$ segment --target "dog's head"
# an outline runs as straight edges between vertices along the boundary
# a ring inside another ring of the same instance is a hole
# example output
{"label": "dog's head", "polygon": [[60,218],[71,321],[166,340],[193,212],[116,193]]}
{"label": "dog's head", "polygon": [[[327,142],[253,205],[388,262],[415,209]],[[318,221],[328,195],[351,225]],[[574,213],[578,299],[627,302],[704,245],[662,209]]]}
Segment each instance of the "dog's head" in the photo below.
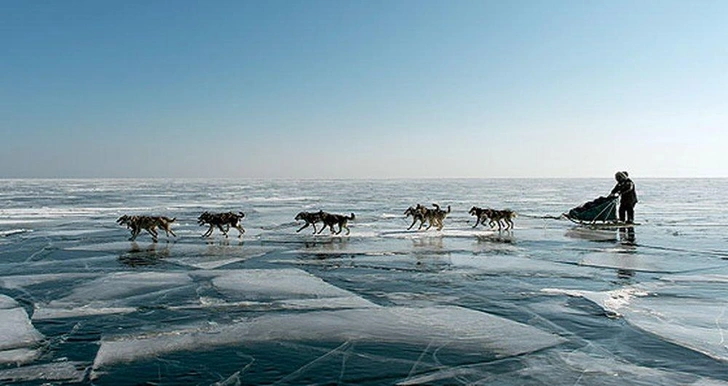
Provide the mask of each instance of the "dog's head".
{"label": "dog's head", "polygon": [[300,212],[296,215],[295,219],[296,221],[305,220],[308,216],[308,212]]}
{"label": "dog's head", "polygon": [[469,210],[469,214],[472,215],[477,215],[480,210],[480,208],[474,206]]}
{"label": "dog's head", "polygon": [[410,206],[407,210],[404,211],[404,215],[408,217],[411,216],[416,216],[420,213],[420,209],[415,207]]}
{"label": "dog's head", "polygon": [[137,216],[122,215],[116,222],[120,225],[129,225],[133,223],[135,221],[136,217]]}
{"label": "dog's head", "polygon": [[202,225],[208,222],[212,216],[212,214],[206,211],[204,212],[198,216],[198,224],[201,225]]}

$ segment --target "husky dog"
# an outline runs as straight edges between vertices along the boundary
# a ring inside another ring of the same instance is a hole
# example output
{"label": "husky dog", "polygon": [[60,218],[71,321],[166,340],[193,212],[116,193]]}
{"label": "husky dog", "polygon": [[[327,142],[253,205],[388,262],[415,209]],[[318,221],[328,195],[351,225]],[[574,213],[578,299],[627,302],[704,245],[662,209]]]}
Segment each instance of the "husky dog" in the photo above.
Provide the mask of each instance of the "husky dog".
{"label": "husky dog", "polygon": [[476,216],[476,222],[473,228],[476,228],[480,224],[485,225],[486,221],[490,221],[490,212],[493,210],[486,208],[482,208],[474,206],[468,211],[471,216]]}
{"label": "husky dog", "polygon": [[[332,234],[340,234],[344,227],[347,231],[346,235],[350,235],[350,230],[348,226],[348,221],[356,219],[354,213],[351,213],[350,218],[345,215],[333,214],[322,212],[321,220],[324,224],[321,229],[318,233],[320,234],[328,226]],[[339,229],[338,232],[334,232],[334,225],[338,225]]]}
{"label": "husky dog", "polygon": [[134,241],[141,231],[145,230],[152,236],[153,242],[158,242],[158,235],[156,228],[158,227],[165,231],[167,238],[171,234],[176,238],[176,234],[171,230],[171,223],[177,219],[164,216],[136,216],[122,215],[116,222],[120,225],[125,225],[130,230],[131,234],[130,241]]}
{"label": "husky dog", "polygon": [[317,212],[301,212],[296,215],[295,220],[300,222],[301,220],[306,221],[304,225],[296,231],[297,233],[312,224],[314,230],[313,234],[317,234],[316,223],[323,221],[323,217],[324,213],[321,209]]}
{"label": "husky dog", "polygon": [[437,230],[440,231],[444,226],[443,222],[446,217],[451,212],[451,208],[448,204],[447,211],[441,209],[438,204],[433,203],[432,205],[436,208],[433,209],[426,208],[427,212],[426,212],[425,216],[428,220],[430,224],[427,229],[429,229],[433,224],[437,226]]}
{"label": "husky dog", "polygon": [[428,222],[428,227],[424,230],[429,230],[434,224],[439,231],[444,227],[443,220],[451,211],[451,207],[447,206],[447,211],[441,209],[439,205],[433,203],[434,209],[433,209],[417,204],[416,206],[408,208],[404,213],[407,217],[411,216],[413,217],[413,221],[408,230],[412,228],[418,220],[420,223],[418,230],[421,230],[425,222]]}
{"label": "husky dog", "polygon": [[508,230],[512,228],[513,224],[512,220],[515,216],[515,212],[509,209],[502,210],[498,210],[487,208],[481,208],[473,206],[470,210],[469,214],[477,217],[476,223],[473,228],[480,224],[485,224],[486,220],[492,229],[497,223],[499,231],[503,229]]}
{"label": "husky dog", "polygon": [[418,230],[419,230],[423,227],[426,220],[423,212],[427,209],[419,204],[415,206],[411,206],[403,212],[407,219],[408,217],[412,216],[413,218],[412,224],[406,229],[409,230],[419,221],[420,223]]}
{"label": "husky dog", "polygon": [[216,226],[223,234],[228,239],[228,232],[231,226],[239,231],[239,239],[246,232],[240,223],[240,222],[245,215],[243,212],[233,213],[235,212],[216,213],[212,213],[205,211],[198,218],[198,223],[200,226],[205,225],[209,225],[209,229],[204,233],[202,237],[210,237]]}
{"label": "husky dog", "polygon": [[505,225],[505,231],[510,229],[514,226],[512,219],[517,215],[512,210],[508,209],[502,210],[491,210],[491,214],[490,217],[492,222],[497,222],[499,231],[502,229],[502,225]]}

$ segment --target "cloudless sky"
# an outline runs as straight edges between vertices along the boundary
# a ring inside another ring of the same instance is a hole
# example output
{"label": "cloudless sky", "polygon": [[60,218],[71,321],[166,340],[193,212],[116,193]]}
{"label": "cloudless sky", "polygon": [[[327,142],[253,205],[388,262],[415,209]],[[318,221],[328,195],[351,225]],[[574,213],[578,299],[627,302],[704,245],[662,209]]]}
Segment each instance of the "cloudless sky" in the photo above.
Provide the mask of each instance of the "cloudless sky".
{"label": "cloudless sky", "polygon": [[614,0],[481,0],[190,1],[0,0],[0,177],[222,177],[309,178],[490,177],[610,177],[617,170],[628,170],[633,177],[728,177],[728,1]]}

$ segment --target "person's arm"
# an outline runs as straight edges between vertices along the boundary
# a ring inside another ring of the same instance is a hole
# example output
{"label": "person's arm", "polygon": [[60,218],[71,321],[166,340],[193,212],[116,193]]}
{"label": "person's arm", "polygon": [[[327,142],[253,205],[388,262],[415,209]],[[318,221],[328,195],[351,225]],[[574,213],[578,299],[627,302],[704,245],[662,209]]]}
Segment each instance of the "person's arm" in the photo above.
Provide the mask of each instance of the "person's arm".
{"label": "person's arm", "polygon": [[624,186],[622,189],[621,194],[627,193],[634,190],[635,186],[633,182],[630,180],[628,180],[624,185]]}
{"label": "person's arm", "polygon": [[611,191],[609,196],[617,196],[621,193],[620,190],[621,190],[620,187],[621,183],[618,183]]}

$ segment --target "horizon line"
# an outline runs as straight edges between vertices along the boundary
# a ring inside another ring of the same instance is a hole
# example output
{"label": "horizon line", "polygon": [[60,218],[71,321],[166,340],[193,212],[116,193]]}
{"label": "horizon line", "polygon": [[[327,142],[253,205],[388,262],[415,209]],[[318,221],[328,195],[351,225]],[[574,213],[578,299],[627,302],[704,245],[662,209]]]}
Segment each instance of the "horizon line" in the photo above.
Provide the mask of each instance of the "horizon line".
{"label": "horizon line", "polygon": [[[306,181],[329,180],[356,181],[379,180],[383,181],[392,180],[476,180],[499,179],[504,180],[508,179],[513,180],[555,180],[559,179],[563,180],[596,179],[613,179],[613,176],[605,177],[505,177],[501,176],[493,177],[130,177],[125,177],[0,177],[0,180],[281,180],[297,180]],[[728,179],[728,176],[662,177],[647,176],[645,177],[637,177],[637,180],[650,179]]]}

